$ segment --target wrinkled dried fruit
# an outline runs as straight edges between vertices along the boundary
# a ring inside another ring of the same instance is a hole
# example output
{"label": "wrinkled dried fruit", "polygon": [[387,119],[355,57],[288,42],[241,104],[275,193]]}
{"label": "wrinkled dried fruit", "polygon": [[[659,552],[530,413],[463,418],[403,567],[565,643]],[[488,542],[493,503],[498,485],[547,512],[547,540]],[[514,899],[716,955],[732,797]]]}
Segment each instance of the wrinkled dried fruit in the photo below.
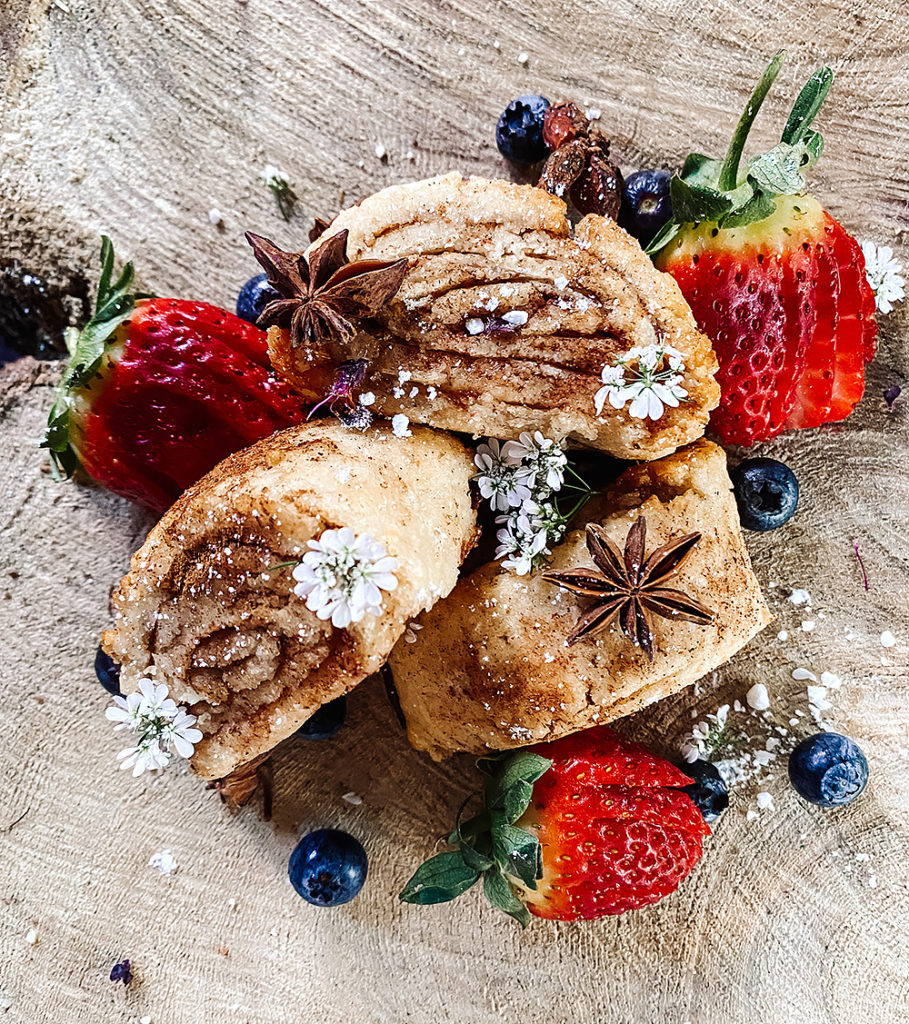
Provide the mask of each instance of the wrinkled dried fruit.
{"label": "wrinkled dried fruit", "polygon": [[586,116],[579,110],[575,104],[570,102],[552,106],[546,111],[543,127],[543,140],[550,149],[554,151],[580,136],[586,135],[589,128],[589,122]]}

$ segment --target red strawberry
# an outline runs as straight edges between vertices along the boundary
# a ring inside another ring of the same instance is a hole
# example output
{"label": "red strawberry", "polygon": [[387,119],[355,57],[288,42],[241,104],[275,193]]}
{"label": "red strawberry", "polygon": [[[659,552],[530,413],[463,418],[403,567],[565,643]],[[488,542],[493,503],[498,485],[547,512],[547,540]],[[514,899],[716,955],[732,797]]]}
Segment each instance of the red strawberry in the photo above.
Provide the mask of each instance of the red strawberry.
{"label": "red strawberry", "polygon": [[266,333],[228,312],[208,304],[174,299],[140,299],[130,293],[133,270],[129,263],[112,285],[113,251],[106,237],[102,245],[102,271],[95,314],[75,341],[49,421],[44,446],[50,449],[56,469],[70,476],[78,464],[105,488],[162,512],[176,497],[226,456],[305,418],[305,404],[269,367]]}
{"label": "red strawberry", "polygon": [[774,437],[785,429],[816,426],[848,416],[864,390],[864,366],[874,355],[877,331],[873,296],[858,243],[804,189],[803,170],[819,158],[823,139],[809,127],[829,89],[833,77],[826,67],[814,74],[799,96],[776,148],[750,161],[744,173],[739,171],[742,151],[753,120],[783,61],[782,50],[772,61],[751,98],[723,162],[692,153],[672,183],[673,219],[649,246],[659,268],[674,275],[701,328],[712,340],[720,363],[718,378],[724,396],[710,423],[723,441],[747,445]]}
{"label": "red strawberry", "polygon": [[459,848],[432,858],[417,871],[400,896],[403,901],[426,904],[451,900],[483,877],[485,893],[492,903],[526,925],[530,915],[560,920],[585,920],[646,906],[673,892],[702,856],[702,837],[710,832],[697,806],[681,789],[692,781],[674,766],[601,726],[492,760],[493,769],[485,787],[486,809],[458,827],[448,841]]}

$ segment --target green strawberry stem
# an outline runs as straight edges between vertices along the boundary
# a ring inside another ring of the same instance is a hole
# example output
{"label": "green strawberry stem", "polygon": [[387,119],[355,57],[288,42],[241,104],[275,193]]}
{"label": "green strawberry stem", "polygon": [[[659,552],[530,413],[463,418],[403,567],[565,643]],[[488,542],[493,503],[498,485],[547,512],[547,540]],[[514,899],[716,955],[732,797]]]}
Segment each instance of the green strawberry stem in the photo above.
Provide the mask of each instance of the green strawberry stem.
{"label": "green strawberry stem", "polygon": [[102,236],[100,257],[101,271],[97,288],[94,314],[80,331],[68,330],[65,337],[70,359],[59,384],[41,447],[49,449],[54,479],[72,476],[80,464],[70,441],[70,413],[74,394],[86,386],[99,370],[106,350],[118,327],[132,315],[136,301],[147,296],[132,291],[134,269],[131,262],[126,263],[117,279],[113,280],[114,260],[113,246],[108,236]]}
{"label": "green strawberry stem", "polygon": [[737,187],[740,162],[744,147],[754,121],[786,58],[786,51],[780,48],[769,63],[751,95],[730,142],[719,176],[718,187],[720,191],[731,191]]}
{"label": "green strawberry stem", "polygon": [[428,905],[454,900],[482,878],[485,895],[493,905],[526,926],[530,919],[529,911],[514,893],[510,879],[518,880],[532,890],[542,875],[542,849],[537,836],[515,824],[525,812],[532,797],[534,783],[550,769],[552,761],[530,751],[525,750],[482,759],[477,765],[486,777],[484,787],[484,808],[463,824],[460,817],[471,797],[462,804],[458,812],[456,825],[447,842],[456,849],[435,855],[420,866],[399,895],[401,902]]}

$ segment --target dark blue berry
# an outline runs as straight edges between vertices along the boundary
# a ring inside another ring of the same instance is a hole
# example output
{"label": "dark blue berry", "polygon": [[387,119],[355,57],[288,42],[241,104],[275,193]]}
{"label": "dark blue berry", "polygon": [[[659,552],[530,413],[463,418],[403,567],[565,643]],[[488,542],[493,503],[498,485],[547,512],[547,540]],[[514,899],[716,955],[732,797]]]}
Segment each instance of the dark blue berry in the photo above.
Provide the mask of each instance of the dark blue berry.
{"label": "dark blue berry", "polygon": [[728,789],[718,769],[713,763],[701,759],[681,765],[681,771],[696,781],[682,789],[693,801],[701,812],[706,822],[711,823],[716,821],[729,804]]}
{"label": "dark blue berry", "polygon": [[281,297],[275,288],[268,281],[265,273],[253,277],[244,284],[239,293],[236,308],[236,313],[238,317],[251,323],[255,323],[268,303]]}
{"label": "dark blue berry", "polygon": [[98,680],[107,691],[113,695],[121,695],[120,684],[120,666],[99,646],[95,655],[94,667]]}
{"label": "dark blue berry", "polygon": [[298,734],[307,740],[326,740],[334,736],[340,729],[345,719],[346,713],[346,696],[342,696],[321,706],[298,730]]}
{"label": "dark blue berry", "polygon": [[635,237],[646,242],[653,238],[672,216],[672,208],[670,196],[670,174],[662,169],[636,171],[625,179],[620,218],[620,223]]}
{"label": "dark blue berry", "polygon": [[788,771],[791,784],[803,798],[815,804],[826,807],[842,806],[851,802],[864,790],[868,780],[869,770],[867,761],[861,749],[852,739],[833,732],[822,732],[804,739],[796,746],[789,756]]}
{"label": "dark blue berry", "polygon": [[743,461],[730,472],[734,493],[742,525],[747,529],[763,532],[775,529],[788,521],[796,511],[799,495],[798,481],[791,469],[777,460],[766,458],[751,458]]}
{"label": "dark blue berry", "polygon": [[548,154],[548,148],[543,140],[543,123],[545,113],[550,104],[546,98],[538,95],[524,95],[515,99],[507,106],[497,122],[496,133],[496,141],[500,152],[507,159],[515,163],[534,164],[544,159]]}
{"label": "dark blue berry", "polygon": [[363,886],[367,873],[367,856],[362,846],[355,838],[340,830],[322,829],[309,834],[302,839],[292,853],[289,863],[289,878],[297,893],[313,905],[326,907],[344,904],[354,898]]}
{"label": "dark blue berry", "polygon": [[124,959],[113,966],[110,972],[110,980],[113,982],[121,982],[126,986],[132,981],[133,976],[129,959]]}

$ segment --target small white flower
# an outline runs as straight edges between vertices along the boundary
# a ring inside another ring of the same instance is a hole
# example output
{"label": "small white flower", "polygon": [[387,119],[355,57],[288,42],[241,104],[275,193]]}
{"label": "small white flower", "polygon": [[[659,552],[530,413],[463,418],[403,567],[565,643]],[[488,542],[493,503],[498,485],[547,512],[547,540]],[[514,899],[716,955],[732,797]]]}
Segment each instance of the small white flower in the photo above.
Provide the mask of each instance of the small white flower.
{"label": "small white flower", "polygon": [[192,756],[195,745],[203,739],[203,733],[195,727],[197,719],[169,697],[167,687],[148,678],[139,680],[139,690],[125,697],[114,696],[114,706],[106,709],[106,718],[116,723],[116,730],[130,730],[136,734],[136,743],[117,754],[121,769],[133,769],[133,776],[140,776],[144,771],[165,768],[170,761],[172,748],[184,759]]}
{"label": "small white flower", "polygon": [[285,173],[275,165],[271,164],[267,164],[263,169],[260,175],[262,181],[270,188],[282,188],[288,186],[288,179]]}
{"label": "small white flower", "polygon": [[517,442],[511,442],[510,453],[521,460],[522,464],[516,472],[516,477],[536,492],[544,488],[550,492],[559,491],[564,481],[564,471],[568,461],[560,442],[545,437],[539,430],[532,435],[528,432],[522,432]]}
{"label": "small white flower", "polygon": [[682,354],[671,346],[651,345],[631,348],[612,365],[604,365],[601,374],[603,385],[593,397],[597,415],[601,415],[607,401],[613,409],[623,409],[629,401],[629,416],[641,419],[659,419],[667,407],[677,407],[689,394],[682,384],[685,366]]}
{"label": "small white flower", "polygon": [[867,241],[860,243],[865,261],[867,279],[875,297],[876,310],[886,315],[892,311],[894,303],[905,299],[905,280],[902,274],[902,264],[894,257],[892,248],[888,246],[876,246],[874,242]]}
{"label": "small white flower", "polygon": [[399,413],[392,417],[392,428],[394,436],[401,438],[412,437],[412,432],[409,428],[409,419],[405,414]]}
{"label": "small white flower", "polygon": [[501,445],[496,439],[490,439],[488,443],[479,445],[474,461],[480,471],[475,477],[481,496],[490,502],[494,511],[505,511],[511,508],[518,508],[531,497],[531,490],[525,481],[518,478],[517,471],[521,464],[520,456],[515,453],[516,442],[506,442]]}
{"label": "small white flower", "polygon": [[384,544],[376,540],[369,534],[356,535],[349,527],[325,530],[318,539],[308,541],[309,550],[292,572],[297,583],[293,593],[306,600],[307,607],[322,620],[330,619],[334,628],[347,628],[351,623],[360,622],[367,613],[376,616],[382,613],[383,597],[381,591],[392,592],[397,586],[397,559],[388,555]]}
{"label": "small white flower", "polygon": [[498,544],[495,554],[496,559],[503,560],[503,566],[513,570],[518,575],[527,575],[533,569],[536,559],[547,553],[547,533],[545,528],[539,524],[525,512],[521,511],[514,514],[497,518],[497,522],[505,525],[497,533]]}

